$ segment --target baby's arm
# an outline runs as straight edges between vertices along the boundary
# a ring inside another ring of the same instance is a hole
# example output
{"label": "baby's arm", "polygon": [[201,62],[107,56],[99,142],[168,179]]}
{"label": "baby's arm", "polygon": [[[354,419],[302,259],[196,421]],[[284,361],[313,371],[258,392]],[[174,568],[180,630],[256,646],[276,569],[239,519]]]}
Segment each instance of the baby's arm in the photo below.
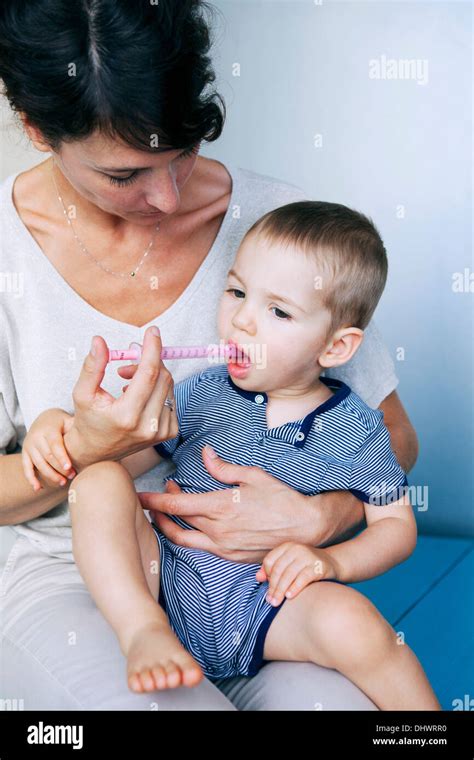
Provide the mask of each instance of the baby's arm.
{"label": "baby's arm", "polygon": [[29,429],[22,446],[22,463],[25,476],[35,491],[42,490],[41,483],[35,473],[35,468],[49,485],[63,485],[76,474],[72,466],[70,459],[63,442],[63,437],[73,424],[74,417],[61,409],[53,408],[45,411],[38,416]]}
{"label": "baby's arm", "polygon": [[365,513],[368,527],[352,540],[324,548],[324,552],[332,559],[337,568],[337,580],[348,583],[353,583],[372,578],[385,572],[408,558],[416,548],[417,532],[416,522],[407,494],[402,499],[390,505],[378,506],[365,504]]}
{"label": "baby's arm", "polygon": [[[30,428],[22,445],[22,459],[25,476],[35,491],[40,490],[42,487],[35,473],[35,468],[47,483],[65,485],[68,479],[72,479],[76,474],[71,465],[64,443],[64,436],[74,422],[74,417],[61,409],[49,409],[39,415]],[[130,455],[120,460],[131,476],[135,478],[151,469],[162,460],[153,446]]]}
{"label": "baby's arm", "polygon": [[403,498],[391,505],[377,507],[366,505],[368,528],[355,538],[339,544],[323,548],[315,548],[308,545],[292,542],[283,543],[268,553],[256,574],[256,578],[260,583],[268,580],[269,586],[266,599],[276,607],[282,602],[284,597],[294,598],[310,583],[327,580],[335,580],[345,583],[353,583],[377,576],[403,561],[413,552],[416,544],[416,524],[407,495]]}
{"label": "baby's arm", "polygon": [[408,496],[406,475],[399,463],[391,447],[390,436],[381,416],[375,415],[372,420],[365,439],[360,444],[352,459],[349,489],[364,502],[367,528],[355,537],[343,543],[325,547],[326,554],[338,568],[337,579],[343,582],[352,583],[369,579],[381,574],[405,560],[415,550],[417,535],[416,522]]}

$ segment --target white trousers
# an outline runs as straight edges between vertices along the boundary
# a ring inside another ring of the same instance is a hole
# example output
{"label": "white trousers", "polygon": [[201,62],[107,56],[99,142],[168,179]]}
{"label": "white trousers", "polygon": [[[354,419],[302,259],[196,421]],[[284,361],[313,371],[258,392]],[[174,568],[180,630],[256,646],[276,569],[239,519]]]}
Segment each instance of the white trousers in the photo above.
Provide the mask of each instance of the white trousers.
{"label": "white trousers", "polygon": [[196,687],[136,694],[128,689],[126,677],[126,659],[121,651],[115,634],[94,603],[74,563],[44,554],[38,550],[23,536],[19,536],[8,556],[0,582],[0,702],[3,709],[46,710],[361,710],[376,710],[375,705],[352,683],[336,671],[309,663],[275,662],[266,664],[254,678],[239,677],[213,682],[205,679]]}

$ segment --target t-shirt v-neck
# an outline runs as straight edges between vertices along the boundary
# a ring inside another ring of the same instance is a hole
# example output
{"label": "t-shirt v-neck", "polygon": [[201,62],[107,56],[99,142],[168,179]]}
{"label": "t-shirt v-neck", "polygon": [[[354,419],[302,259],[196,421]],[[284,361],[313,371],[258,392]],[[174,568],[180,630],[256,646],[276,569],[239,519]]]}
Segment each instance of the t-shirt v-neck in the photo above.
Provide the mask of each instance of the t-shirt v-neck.
{"label": "t-shirt v-neck", "polygon": [[[154,324],[164,325],[168,322],[197,289],[219,253],[221,241],[225,237],[232,218],[232,211],[235,200],[239,192],[239,170],[228,163],[225,167],[231,179],[231,194],[228,206],[213,242],[206,256],[185,288],[175,301],[166,309],[143,325],[139,326],[128,323],[110,316],[102,312],[87,301],[76,291],[58,271],[43,251],[21,218],[15,206],[13,199],[13,193],[14,183],[19,173],[10,176],[7,181],[7,197],[11,205],[9,219],[34,255],[37,256],[48,276],[56,280],[58,285],[68,290],[71,298],[80,300],[86,311],[91,310],[104,319],[126,328],[143,331],[148,327]],[[131,283],[132,287],[136,283]]]}

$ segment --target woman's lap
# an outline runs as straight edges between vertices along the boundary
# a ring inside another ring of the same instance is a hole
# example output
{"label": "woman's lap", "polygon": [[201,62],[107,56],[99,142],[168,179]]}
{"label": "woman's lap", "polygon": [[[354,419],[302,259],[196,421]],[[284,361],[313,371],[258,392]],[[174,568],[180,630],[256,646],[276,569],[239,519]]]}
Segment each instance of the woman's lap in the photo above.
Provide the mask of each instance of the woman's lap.
{"label": "woman's lap", "polygon": [[24,709],[69,710],[298,710],[339,709],[355,710],[376,709],[363,693],[337,672],[307,663],[276,662],[266,664],[254,678],[234,678],[212,683],[205,679],[196,687],[141,694],[131,693],[126,682],[126,661],[112,629],[100,613],[86,588],[74,563],[45,555],[31,546],[26,538],[20,536],[10,553],[0,584],[0,669],[1,699],[23,700]]}
{"label": "woman's lap", "polygon": [[1,585],[0,629],[0,698],[23,700],[24,710],[31,710],[234,710],[232,703],[207,679],[193,689],[185,688],[136,695],[128,689],[126,678],[126,661],[112,628],[102,616],[85,586],[75,564],[45,555],[28,546],[28,539],[20,538],[14,546],[7,562]]}
{"label": "woman's lap", "polygon": [[288,662],[269,662],[252,678],[238,677],[215,682],[231,701],[238,710],[254,710],[258,711],[279,710],[285,711],[346,710],[350,711],[377,710],[373,702],[357,687],[337,671],[310,663]]}

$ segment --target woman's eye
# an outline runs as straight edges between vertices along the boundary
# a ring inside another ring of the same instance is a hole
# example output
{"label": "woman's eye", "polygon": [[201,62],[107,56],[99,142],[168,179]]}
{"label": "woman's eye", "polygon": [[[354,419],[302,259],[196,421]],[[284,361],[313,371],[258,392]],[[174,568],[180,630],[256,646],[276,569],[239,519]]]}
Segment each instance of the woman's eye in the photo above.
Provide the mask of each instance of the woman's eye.
{"label": "woman's eye", "polygon": [[271,309],[275,316],[279,319],[283,319],[290,320],[291,318],[292,317],[277,307],[272,307],[272,309]]}
{"label": "woman's eye", "polygon": [[234,288],[228,288],[226,292],[232,293],[237,298],[243,298],[245,297],[245,293],[242,291],[238,289]]}
{"label": "woman's eye", "polygon": [[126,178],[111,176],[113,175],[107,175],[111,183],[122,186],[129,184],[136,180],[137,176],[138,176],[138,172],[134,172]]}
{"label": "woman's eye", "polygon": [[[111,183],[115,185],[124,186],[130,184],[136,180],[139,172],[135,171],[127,177],[118,177],[111,175],[106,175]],[[178,157],[180,159],[184,159],[189,157],[197,153],[199,148],[199,143],[181,152]]]}

